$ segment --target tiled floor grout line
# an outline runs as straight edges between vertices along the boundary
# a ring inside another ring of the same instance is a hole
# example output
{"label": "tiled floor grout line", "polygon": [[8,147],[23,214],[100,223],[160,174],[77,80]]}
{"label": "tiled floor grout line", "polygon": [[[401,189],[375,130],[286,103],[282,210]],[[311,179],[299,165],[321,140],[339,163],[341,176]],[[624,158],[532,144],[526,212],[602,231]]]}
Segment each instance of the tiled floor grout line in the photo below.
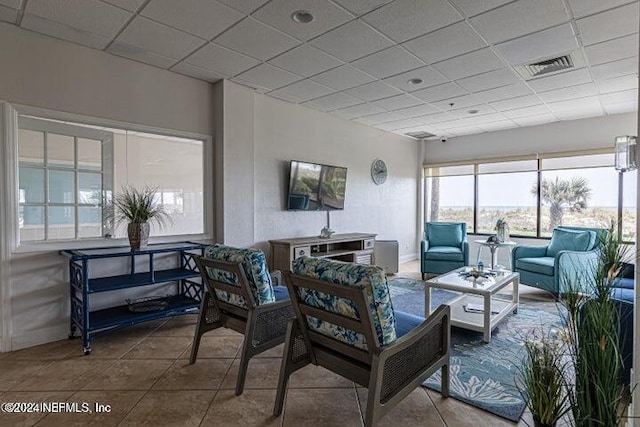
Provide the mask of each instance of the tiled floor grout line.
{"label": "tiled floor grout line", "polygon": [[425,387],[421,386],[419,386],[426,395],[429,400],[431,403],[438,416],[441,420],[443,424],[443,425],[447,426],[447,424],[443,416],[440,412],[436,404],[430,395]]}

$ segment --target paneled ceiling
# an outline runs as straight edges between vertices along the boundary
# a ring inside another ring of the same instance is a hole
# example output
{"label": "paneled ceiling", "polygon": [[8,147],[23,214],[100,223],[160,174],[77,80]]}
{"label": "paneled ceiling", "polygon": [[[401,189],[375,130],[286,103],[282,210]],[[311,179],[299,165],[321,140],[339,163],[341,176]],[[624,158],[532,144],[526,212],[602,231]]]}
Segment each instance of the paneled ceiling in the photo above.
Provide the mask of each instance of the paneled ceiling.
{"label": "paneled ceiling", "polygon": [[[24,28],[210,82],[226,78],[264,94],[399,134],[423,131],[442,136],[455,136],[637,110],[639,2],[624,0],[193,0],[0,0],[0,19]],[[573,67],[525,79],[519,66],[570,54]],[[307,24],[295,22],[291,15],[298,10],[312,13],[314,19]]]}

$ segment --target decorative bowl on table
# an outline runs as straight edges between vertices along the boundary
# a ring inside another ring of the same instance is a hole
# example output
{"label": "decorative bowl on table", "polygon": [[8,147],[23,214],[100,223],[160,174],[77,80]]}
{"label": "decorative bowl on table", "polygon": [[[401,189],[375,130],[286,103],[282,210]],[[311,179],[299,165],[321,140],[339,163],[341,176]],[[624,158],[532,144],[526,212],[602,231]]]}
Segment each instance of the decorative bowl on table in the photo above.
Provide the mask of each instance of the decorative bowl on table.
{"label": "decorative bowl on table", "polygon": [[479,280],[484,281],[479,279],[488,279],[494,277],[495,273],[491,271],[485,270],[480,270],[474,267],[467,269],[460,272],[459,274],[462,278],[473,280],[474,282]]}

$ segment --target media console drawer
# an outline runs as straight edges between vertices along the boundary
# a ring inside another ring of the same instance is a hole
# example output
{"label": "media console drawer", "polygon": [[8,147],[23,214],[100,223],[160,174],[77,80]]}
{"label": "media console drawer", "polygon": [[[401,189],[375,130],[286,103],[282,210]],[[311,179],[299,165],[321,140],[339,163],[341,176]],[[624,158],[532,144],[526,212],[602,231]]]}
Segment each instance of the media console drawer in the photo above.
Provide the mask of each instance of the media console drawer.
{"label": "media console drawer", "polygon": [[270,240],[269,268],[275,270],[290,271],[294,260],[304,256],[321,257],[362,264],[373,264],[373,251],[375,244],[375,234],[369,233],[346,233],[334,235],[330,238],[321,238],[317,236],[274,240]]}
{"label": "media console drawer", "polygon": [[311,256],[311,246],[302,246],[300,247],[295,247],[294,250],[294,254],[293,259],[296,259],[305,256]]}

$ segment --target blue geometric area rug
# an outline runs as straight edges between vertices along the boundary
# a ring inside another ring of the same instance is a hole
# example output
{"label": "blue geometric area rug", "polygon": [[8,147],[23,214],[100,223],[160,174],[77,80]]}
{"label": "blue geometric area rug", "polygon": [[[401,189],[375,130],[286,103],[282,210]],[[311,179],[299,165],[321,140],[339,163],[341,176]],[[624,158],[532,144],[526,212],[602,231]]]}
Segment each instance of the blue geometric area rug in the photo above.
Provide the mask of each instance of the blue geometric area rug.
{"label": "blue geometric area rug", "polygon": [[[548,332],[550,328],[562,327],[562,321],[557,303],[520,299],[518,314],[508,316],[499,323],[492,333],[491,343],[484,343],[482,333],[452,327],[451,340],[450,393],[451,397],[515,422],[521,418],[526,405],[516,385],[516,375],[525,355],[524,339],[535,331]],[[388,279],[394,309],[411,313],[415,315],[424,316],[424,282],[412,279],[400,277]],[[460,294],[438,289],[432,289],[432,310]],[[440,370],[422,385],[440,392]]]}

